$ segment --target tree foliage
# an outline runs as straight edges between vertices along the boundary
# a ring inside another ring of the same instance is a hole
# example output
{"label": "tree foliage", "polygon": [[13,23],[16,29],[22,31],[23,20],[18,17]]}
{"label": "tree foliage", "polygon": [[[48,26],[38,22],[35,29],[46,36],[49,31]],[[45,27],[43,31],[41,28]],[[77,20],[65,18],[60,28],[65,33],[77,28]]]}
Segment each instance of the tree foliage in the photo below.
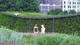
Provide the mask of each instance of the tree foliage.
{"label": "tree foliage", "polygon": [[39,11],[39,7],[38,9],[39,5],[39,4],[37,0],[0,0],[0,11],[12,10],[17,11],[32,11],[30,12],[35,11],[37,11],[35,12]]}
{"label": "tree foliage", "polygon": [[70,10],[69,13],[72,14],[76,14],[76,11],[74,10]]}

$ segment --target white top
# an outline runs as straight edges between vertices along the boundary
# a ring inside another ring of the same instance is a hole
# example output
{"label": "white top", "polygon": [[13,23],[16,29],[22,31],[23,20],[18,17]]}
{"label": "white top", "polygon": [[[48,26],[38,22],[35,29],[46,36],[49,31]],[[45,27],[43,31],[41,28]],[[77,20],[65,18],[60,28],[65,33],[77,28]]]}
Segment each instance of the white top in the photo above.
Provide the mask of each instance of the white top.
{"label": "white top", "polygon": [[45,25],[41,25],[41,33],[44,34],[45,33],[45,29],[47,29],[43,26]]}
{"label": "white top", "polygon": [[38,28],[36,25],[34,28]]}

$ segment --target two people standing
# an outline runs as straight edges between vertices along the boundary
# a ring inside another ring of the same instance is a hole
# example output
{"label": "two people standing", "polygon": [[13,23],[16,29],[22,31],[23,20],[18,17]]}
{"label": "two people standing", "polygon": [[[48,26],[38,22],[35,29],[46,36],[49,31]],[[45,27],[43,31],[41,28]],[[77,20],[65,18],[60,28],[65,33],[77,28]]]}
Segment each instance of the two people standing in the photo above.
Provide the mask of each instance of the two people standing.
{"label": "two people standing", "polygon": [[41,26],[41,31],[40,33],[39,28],[37,24],[35,24],[35,26],[33,28],[33,33],[38,33],[45,34],[45,28],[43,24]]}

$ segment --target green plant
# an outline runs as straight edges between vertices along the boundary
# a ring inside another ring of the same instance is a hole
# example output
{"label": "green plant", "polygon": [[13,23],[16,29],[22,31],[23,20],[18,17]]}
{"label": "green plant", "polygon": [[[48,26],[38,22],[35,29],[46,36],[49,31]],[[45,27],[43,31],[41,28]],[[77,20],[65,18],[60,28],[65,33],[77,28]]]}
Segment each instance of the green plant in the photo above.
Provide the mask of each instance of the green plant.
{"label": "green plant", "polygon": [[26,37],[27,43],[26,41],[26,45],[79,45],[80,43],[80,37],[79,36],[75,36],[63,34],[57,34],[53,35],[45,35],[33,36],[29,38]]}
{"label": "green plant", "polygon": [[24,39],[26,38],[23,38],[23,35],[19,33],[6,28],[2,27],[0,29],[0,42],[4,42],[3,43],[7,42],[8,44],[8,42],[13,43],[17,43],[15,44],[21,43],[19,44],[24,44],[25,40]]}
{"label": "green plant", "polygon": [[79,45],[80,43],[79,44],[80,40],[80,37],[75,37],[77,36],[71,37],[73,36],[69,37],[68,38],[63,40],[63,42],[59,45]]}
{"label": "green plant", "polygon": [[55,32],[63,33],[75,35],[75,33],[76,31],[79,36],[80,34],[80,23],[79,25],[80,21],[80,15],[76,15],[78,16],[73,16],[69,17],[59,18],[54,20],[55,26]]}

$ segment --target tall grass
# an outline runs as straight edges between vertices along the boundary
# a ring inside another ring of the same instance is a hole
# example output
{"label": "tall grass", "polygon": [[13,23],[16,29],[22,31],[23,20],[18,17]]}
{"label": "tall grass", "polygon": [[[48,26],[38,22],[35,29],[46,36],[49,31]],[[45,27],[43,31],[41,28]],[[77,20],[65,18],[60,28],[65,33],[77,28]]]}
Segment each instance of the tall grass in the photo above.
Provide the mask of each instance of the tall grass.
{"label": "tall grass", "polygon": [[63,34],[54,34],[56,35],[53,34],[49,35],[51,34],[41,35],[22,35],[22,34],[11,30],[6,28],[1,27],[0,30],[0,44],[2,42],[6,43],[5,42],[17,43],[15,44],[19,43],[18,44],[20,43],[22,45],[80,45],[80,36],[76,36],[75,34],[75,36]]}
{"label": "tall grass", "polygon": [[0,29],[0,43],[11,43],[20,44],[24,44],[25,41],[23,40],[25,39],[22,34],[19,33],[6,28],[2,27]]}
{"label": "tall grass", "polygon": [[63,34],[57,34],[55,35],[43,35],[35,36],[31,36],[27,37],[27,40],[26,45],[79,45],[80,43],[80,37],[79,36],[75,36]]}

